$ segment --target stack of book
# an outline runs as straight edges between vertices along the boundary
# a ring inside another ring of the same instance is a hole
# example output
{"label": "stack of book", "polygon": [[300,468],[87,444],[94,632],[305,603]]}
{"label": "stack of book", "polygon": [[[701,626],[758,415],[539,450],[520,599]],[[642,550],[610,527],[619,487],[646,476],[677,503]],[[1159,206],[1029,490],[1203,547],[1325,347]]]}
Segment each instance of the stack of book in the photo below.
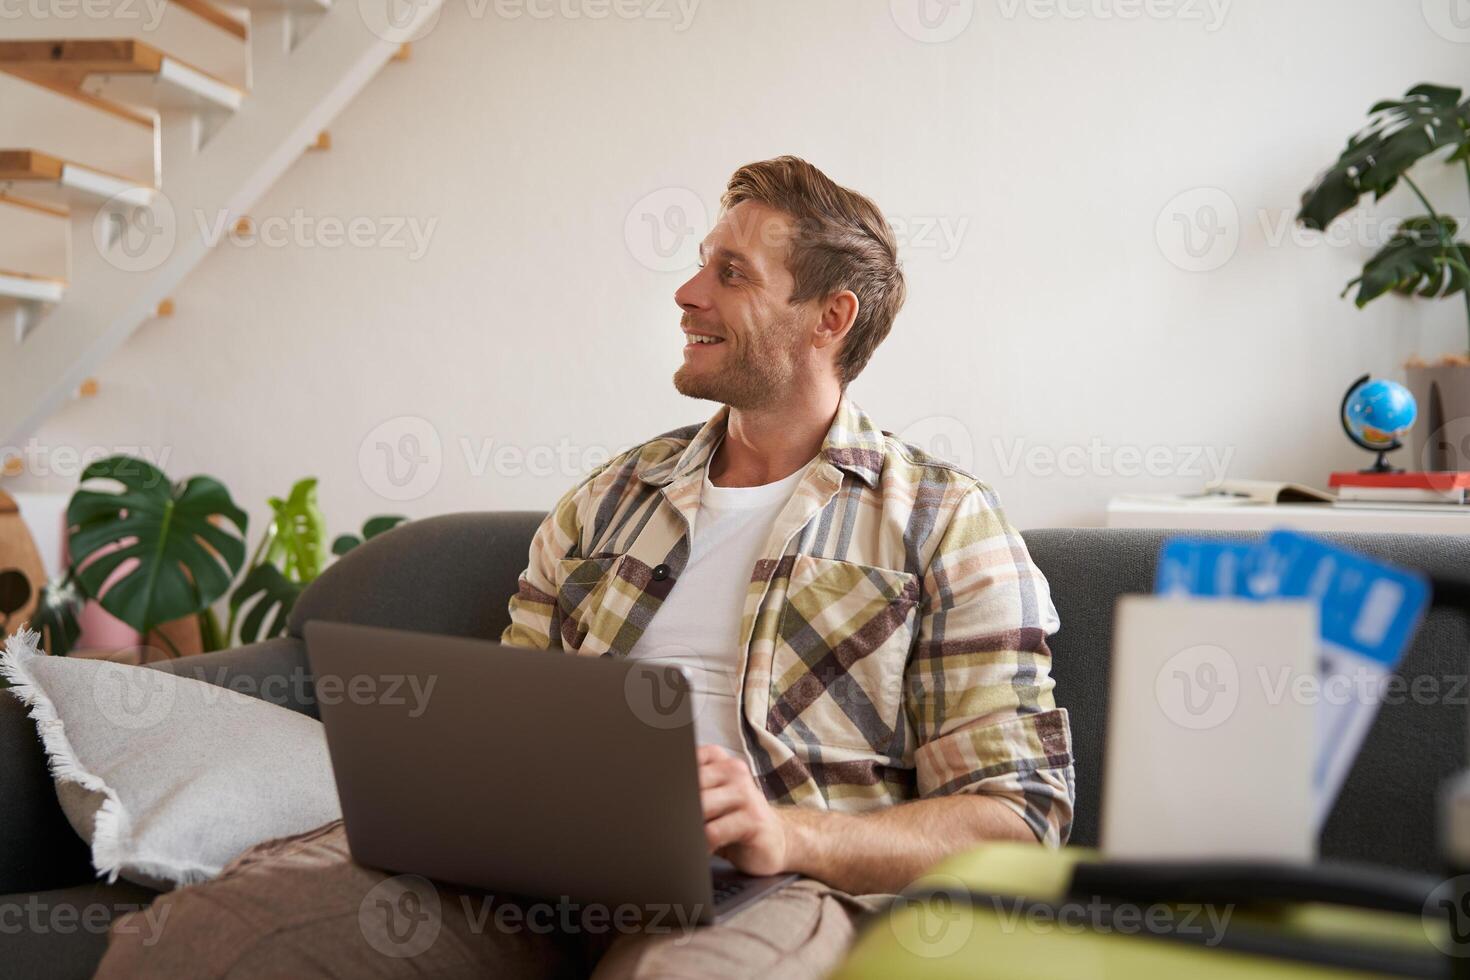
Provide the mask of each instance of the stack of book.
{"label": "stack of book", "polygon": [[1330,475],[1329,486],[1337,490],[1336,504],[1340,506],[1398,509],[1430,509],[1438,511],[1461,507],[1470,515],[1470,472],[1456,471],[1422,471],[1389,473],[1335,472]]}

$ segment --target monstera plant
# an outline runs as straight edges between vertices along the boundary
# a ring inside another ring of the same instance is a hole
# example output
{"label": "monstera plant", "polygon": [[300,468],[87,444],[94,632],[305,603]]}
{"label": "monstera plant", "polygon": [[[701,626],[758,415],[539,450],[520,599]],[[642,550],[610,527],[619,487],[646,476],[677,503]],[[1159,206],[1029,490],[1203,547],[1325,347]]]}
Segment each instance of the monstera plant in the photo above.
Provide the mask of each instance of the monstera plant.
{"label": "monstera plant", "polygon": [[[1437,208],[1409,173],[1420,162],[1432,157],[1462,173],[1470,187],[1470,100],[1462,101],[1460,88],[1422,84],[1411,88],[1402,99],[1378,102],[1370,109],[1368,126],[1350,139],[1336,162],[1321,174],[1304,194],[1298,220],[1309,229],[1325,230],[1336,218],[1356,206],[1366,194],[1380,200],[1402,183],[1417,199],[1425,213],[1408,217],[1342,292],[1344,296],[1356,287],[1355,304],[1360,308],[1388,293],[1425,298],[1461,297],[1470,330],[1470,243],[1460,240],[1460,224],[1442,208]],[[1414,435],[1421,469],[1468,469],[1470,460],[1459,445],[1463,433],[1428,429],[1430,420],[1470,419],[1470,350],[1446,355],[1434,367],[1416,357],[1407,364],[1409,383],[1420,409]]]}
{"label": "monstera plant", "polygon": [[[298,481],[285,498],[269,498],[272,518],[248,562],[245,557],[248,519],[221,483],[205,475],[175,483],[148,462],[124,455],[99,460],[84,470],[67,512],[71,565],[65,576],[45,587],[32,624],[42,631],[45,648],[52,654],[68,653],[78,638],[77,614],[85,599],[96,599],[104,609],[142,635],[155,637],[173,656],[181,653],[159,625],[196,616],[204,651],[285,634],[287,620],[298,596],[328,563],[325,520],[317,502],[315,477]],[[371,518],[360,537],[342,536],[333,548],[336,554],[405,520],[401,516]],[[228,593],[229,620],[222,631],[211,607]]]}

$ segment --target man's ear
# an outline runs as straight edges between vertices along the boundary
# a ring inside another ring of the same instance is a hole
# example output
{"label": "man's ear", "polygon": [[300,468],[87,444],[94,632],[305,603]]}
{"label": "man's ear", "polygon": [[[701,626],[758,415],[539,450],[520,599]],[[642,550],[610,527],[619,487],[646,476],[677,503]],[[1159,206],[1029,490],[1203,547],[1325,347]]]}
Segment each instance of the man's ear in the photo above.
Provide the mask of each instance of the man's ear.
{"label": "man's ear", "polygon": [[840,344],[855,322],[859,309],[859,300],[851,290],[841,290],[826,299],[821,308],[819,321],[814,333],[814,346],[818,349]]}

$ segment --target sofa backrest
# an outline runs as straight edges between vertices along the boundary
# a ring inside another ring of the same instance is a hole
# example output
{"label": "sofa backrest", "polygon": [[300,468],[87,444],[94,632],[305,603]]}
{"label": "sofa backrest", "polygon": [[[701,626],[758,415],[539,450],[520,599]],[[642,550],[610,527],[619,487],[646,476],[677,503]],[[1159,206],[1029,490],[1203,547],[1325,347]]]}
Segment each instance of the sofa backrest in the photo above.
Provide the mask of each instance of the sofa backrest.
{"label": "sofa backrest", "polygon": [[[1399,670],[1408,687],[1382,708],[1323,833],[1323,857],[1357,859],[1423,871],[1438,869],[1435,802],[1440,784],[1466,764],[1467,701],[1470,697],[1470,620],[1452,608],[1435,608],[1429,615]],[[289,630],[298,637],[303,623],[318,618],[496,639],[508,623],[507,604],[526,562],[531,539],[544,514],[537,512],[489,512],[446,515],[407,523],[364,544],[328,569],[303,595],[292,613]],[[1107,719],[1113,606],[1120,594],[1151,591],[1155,559],[1164,538],[1178,532],[1125,529],[1043,529],[1023,533],[1034,560],[1048,578],[1062,626],[1051,642],[1057,702],[1069,710],[1074,742],[1078,799],[1072,843],[1091,846],[1097,844]],[[1325,536],[1343,545],[1449,579],[1470,577],[1470,538],[1431,535],[1339,534]],[[1251,538],[1251,533],[1215,536]]]}

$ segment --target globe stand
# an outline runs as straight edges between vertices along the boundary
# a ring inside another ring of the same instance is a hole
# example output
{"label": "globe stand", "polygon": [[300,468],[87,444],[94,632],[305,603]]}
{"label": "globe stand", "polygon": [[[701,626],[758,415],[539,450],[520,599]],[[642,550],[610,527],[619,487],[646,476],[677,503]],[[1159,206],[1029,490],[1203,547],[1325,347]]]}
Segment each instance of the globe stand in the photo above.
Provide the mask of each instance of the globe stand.
{"label": "globe stand", "polygon": [[1364,374],[1351,384],[1343,397],[1339,413],[1339,421],[1345,433],[1354,444],[1367,451],[1376,453],[1375,465],[1357,472],[1368,474],[1401,473],[1405,470],[1391,466],[1386,457],[1387,453],[1402,449],[1402,443],[1395,437],[1389,445],[1375,445],[1361,438],[1349,425],[1347,410],[1352,397],[1359,387],[1371,380],[1371,374]]}

